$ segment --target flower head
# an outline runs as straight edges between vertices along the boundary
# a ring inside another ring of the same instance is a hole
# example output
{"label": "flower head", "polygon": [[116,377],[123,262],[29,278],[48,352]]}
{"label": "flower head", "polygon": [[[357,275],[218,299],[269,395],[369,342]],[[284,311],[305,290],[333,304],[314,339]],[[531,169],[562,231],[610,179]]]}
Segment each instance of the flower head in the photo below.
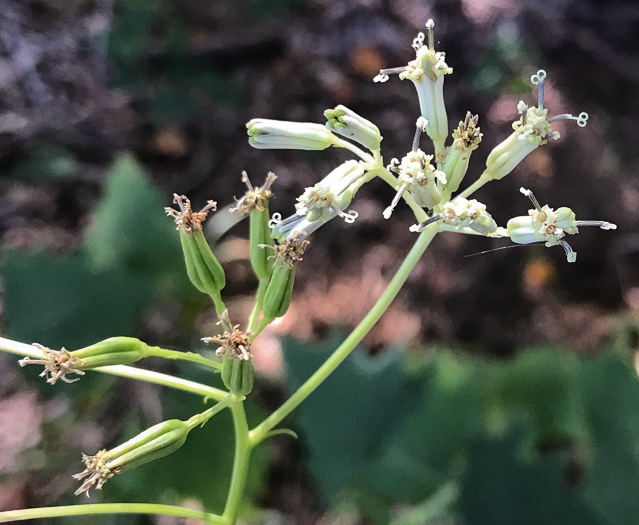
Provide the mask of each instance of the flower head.
{"label": "flower head", "polygon": [[273,196],[271,187],[277,177],[273,172],[269,172],[266,177],[265,181],[261,187],[254,187],[250,181],[247,172],[243,170],[242,175],[242,181],[247,187],[247,191],[240,199],[236,199],[236,206],[230,209],[233,211],[237,211],[242,215],[246,215],[256,209],[260,211],[265,211],[265,202]]}
{"label": "flower head", "polygon": [[442,169],[446,175],[447,181],[445,188],[445,198],[450,198],[450,195],[458,189],[468,169],[471,153],[478,148],[483,136],[478,125],[479,115],[473,115],[469,110],[464,120],[459,122],[459,126],[454,130],[453,135],[454,141],[448,152],[444,163]]}
{"label": "flower head", "polygon": [[520,118],[513,123],[514,132],[504,141],[492,150],[486,161],[486,175],[492,179],[500,179],[508,174],[530,153],[538,147],[547,143],[549,138],[555,140],[559,139],[559,133],[551,129],[551,124],[556,121],[569,119],[575,120],[580,127],[584,127],[588,119],[588,114],[583,112],[576,116],[569,114],[562,114],[551,118],[547,118],[548,110],[543,105],[544,100],[546,71],[540,70],[531,77],[531,82],[539,87],[538,105],[529,107],[521,100],[517,107]]}
{"label": "flower head", "polygon": [[444,75],[454,72],[445,62],[445,53],[435,51],[434,44],[434,23],[432,19],[426,23],[428,38],[428,45],[424,44],[425,34],[421,31],[414,40],[412,45],[416,52],[416,59],[409,62],[408,66],[380,70],[379,74],[374,78],[374,82],[384,82],[388,80],[390,74],[399,74],[400,80],[407,79],[412,81],[416,88],[420,104],[421,114],[428,122],[426,129],[427,134],[436,144],[436,149],[442,147],[448,135],[448,127],[447,116],[443,96]]}
{"label": "flower head", "polygon": [[420,148],[410,152],[402,158],[401,162],[396,159],[391,160],[388,170],[397,174],[397,178],[401,184],[391,204],[384,212],[384,218],[389,219],[404,191],[409,191],[419,206],[431,209],[441,201],[440,185],[446,184],[446,174],[436,169],[431,163],[434,156],[425,154]]}
{"label": "flower head", "polygon": [[209,200],[204,208],[198,212],[192,212],[191,203],[187,196],[174,194],[174,203],[178,205],[179,211],[169,207],[164,208],[167,216],[173,217],[177,226],[177,230],[184,234],[191,236],[197,231],[202,231],[202,222],[207,218],[209,211],[216,211],[217,205],[215,201]]}
{"label": "flower head", "polygon": [[79,380],[79,378],[69,379],[66,375],[71,374],[84,375],[85,373],[80,369],[85,363],[83,360],[75,356],[63,347],[60,351],[56,351],[36,343],[32,344],[42,351],[43,355],[41,359],[33,359],[29,357],[25,357],[18,362],[23,367],[29,364],[43,365],[44,369],[38,377],[46,377],[46,382],[50,384],[55,384],[59,379],[67,383],[71,383]]}
{"label": "flower head", "polygon": [[297,199],[296,208],[296,213],[286,219],[282,219],[280,214],[274,214],[269,224],[273,231],[273,237],[280,239],[291,238],[305,238],[324,224],[334,218],[338,216],[348,223],[353,223],[359,214],[355,211],[344,212],[350,204],[357,191],[366,180],[364,167],[361,162],[351,160],[344,163],[327,175],[324,179],[313,186],[306,188],[303,194]]}
{"label": "flower head", "polygon": [[430,218],[418,225],[411,226],[409,230],[417,232],[432,223],[440,221],[453,227],[457,230],[460,230],[467,227],[483,235],[487,235],[493,233],[497,230],[497,225],[493,218],[486,210],[486,206],[474,199],[469,200],[461,197],[458,197],[452,201],[445,203],[442,207],[442,212]]}
{"label": "flower head", "polygon": [[528,197],[535,207],[528,212],[528,216],[515,217],[509,220],[507,227],[508,234],[512,241],[519,244],[528,244],[538,242],[544,242],[546,247],[561,245],[565,250],[568,262],[575,262],[577,254],[564,239],[566,235],[571,235],[579,233],[578,226],[596,226],[606,230],[616,229],[617,225],[604,221],[594,221],[590,220],[582,221],[576,220],[575,214],[570,208],[562,207],[555,210],[547,205],[541,206],[531,191],[521,187],[520,192]]}
{"label": "flower head", "polygon": [[233,325],[229,319],[228,311],[224,311],[220,316],[217,324],[223,327],[224,331],[222,335],[202,338],[202,341],[206,343],[216,343],[220,345],[215,354],[220,358],[226,357],[232,359],[248,360],[253,357],[250,351],[251,344],[249,336],[251,332],[245,332],[239,329],[239,325]]}

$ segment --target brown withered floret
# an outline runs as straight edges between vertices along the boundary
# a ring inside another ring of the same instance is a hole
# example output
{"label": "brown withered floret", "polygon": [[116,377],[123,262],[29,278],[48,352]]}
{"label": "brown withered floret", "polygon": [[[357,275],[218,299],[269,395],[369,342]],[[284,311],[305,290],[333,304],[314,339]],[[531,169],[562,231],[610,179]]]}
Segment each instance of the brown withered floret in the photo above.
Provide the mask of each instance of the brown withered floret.
{"label": "brown withered floret", "polygon": [[262,244],[258,245],[263,248],[271,248],[274,252],[274,254],[268,258],[282,258],[284,262],[289,268],[293,269],[297,263],[303,260],[302,256],[310,242],[307,240],[301,240],[296,236],[288,238],[282,244],[270,245]]}
{"label": "brown withered floret", "polygon": [[204,343],[215,343],[220,345],[215,354],[220,358],[227,357],[231,359],[250,360],[253,356],[250,352],[251,341],[250,343],[250,332],[245,332],[239,329],[239,325],[232,325],[226,309],[220,316],[217,324],[223,326],[224,330],[223,335],[201,338]]}
{"label": "brown withered floret", "polygon": [[79,380],[79,378],[71,380],[66,377],[67,374],[73,374],[84,375],[85,373],[77,368],[84,365],[85,362],[81,359],[72,355],[69,351],[63,348],[59,351],[52,350],[36,343],[32,344],[41,350],[43,354],[42,359],[34,359],[26,357],[18,361],[21,367],[31,364],[44,365],[44,370],[38,377],[46,377],[46,383],[55,384],[59,378],[64,382],[71,383]]}
{"label": "brown withered floret", "polygon": [[83,460],[86,466],[85,470],[72,476],[75,480],[83,481],[82,485],[74,492],[75,496],[85,492],[88,498],[90,497],[89,490],[95,486],[96,490],[101,490],[104,484],[115,475],[121,472],[121,467],[109,468],[103,458],[107,451],[102,449],[94,456],[89,456],[83,453]]}
{"label": "brown withered floret", "polygon": [[247,172],[243,170],[242,175],[242,181],[247,186],[248,190],[240,200],[236,199],[236,206],[230,211],[237,211],[242,215],[246,215],[256,209],[261,212],[265,210],[264,206],[268,200],[272,195],[271,187],[277,177],[273,172],[269,172],[266,177],[264,184],[260,187],[254,187],[250,181]]}
{"label": "brown withered floret", "polygon": [[217,203],[212,200],[207,201],[207,205],[203,209],[198,212],[192,211],[190,200],[186,196],[174,194],[174,202],[181,209],[178,211],[166,206],[165,211],[168,216],[173,217],[177,226],[177,230],[187,235],[193,235],[194,232],[202,230],[202,222],[207,218],[209,211],[216,211]]}
{"label": "brown withered floret", "polygon": [[480,128],[477,126],[479,115],[472,115],[470,111],[468,111],[464,121],[460,121],[458,128],[455,129],[453,133],[453,138],[459,140],[457,147],[467,151],[472,151],[477,148],[482,139],[483,134],[480,132]]}

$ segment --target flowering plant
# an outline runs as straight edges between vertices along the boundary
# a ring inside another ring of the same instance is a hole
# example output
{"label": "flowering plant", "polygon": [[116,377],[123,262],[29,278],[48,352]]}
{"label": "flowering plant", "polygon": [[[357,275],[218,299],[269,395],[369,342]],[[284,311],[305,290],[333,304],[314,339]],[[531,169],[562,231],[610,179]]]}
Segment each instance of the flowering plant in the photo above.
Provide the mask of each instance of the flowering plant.
{"label": "flowering plant", "polygon": [[[517,244],[544,243],[546,247],[563,246],[569,263],[576,262],[577,255],[565,239],[584,226],[596,226],[608,231],[617,227],[606,221],[578,220],[571,208],[541,206],[531,191],[521,188],[533,205],[528,214],[509,219],[505,227],[499,226],[484,204],[470,197],[490,181],[503,179],[533,150],[560,136],[551,126],[556,120],[575,120],[580,127],[586,126],[587,114],[564,114],[549,118],[543,104],[546,74],[542,69],[530,79],[539,88],[536,107],[519,102],[512,133],[488,155],[486,166],[476,181],[456,195],[467,173],[472,152],[478,148],[482,140],[478,116],[468,112],[449,139],[448,122],[443,93],[444,76],[454,72],[446,63],[444,53],[434,50],[434,22],[426,22],[427,34],[420,33],[413,43],[417,57],[406,66],[381,70],[375,81],[386,82],[392,73],[415,84],[421,108],[411,149],[406,154],[385,164],[381,153],[382,135],[375,124],[342,105],[325,112],[326,124],[253,119],[247,125],[250,146],[257,148],[320,150],[334,147],[346,149],[356,157],[342,163],[298,197],[294,212],[285,218],[269,210],[277,176],[269,172],[262,187],[253,187],[246,172],[241,177],[248,189],[231,210],[250,219],[250,260],[258,282],[253,310],[245,324],[232,321],[222,295],[226,282],[225,271],[204,236],[202,224],[217,206],[213,200],[196,213],[186,195],[173,196],[178,209],[166,208],[166,213],[176,221],[188,276],[197,290],[211,297],[222,332],[202,339],[206,343],[217,345],[214,358],[150,346],[134,338],[114,337],[74,351],[27,344],[0,338],[0,350],[22,355],[19,365],[43,365],[47,383],[76,381],[89,370],[127,377],[175,388],[215,401],[214,405],[184,421],[174,419],[161,422],[114,448],[83,456],[85,469],[74,477],[81,482],[76,494],[98,490],[113,477],[142,464],[168,455],[183,445],[191,432],[228,407],[235,427],[235,456],[226,506],[220,514],[158,504],[105,504],[18,510],[0,513],[0,521],[99,513],[139,513],[162,514],[199,519],[211,525],[233,525],[237,520],[253,449],[275,434],[294,432],[278,427],[349,355],[392,303],[418,261],[439,231],[508,239]],[[402,200],[411,208],[417,222],[408,228],[416,234],[415,243],[375,305],[325,362],[278,408],[251,430],[247,421],[243,402],[253,389],[255,377],[251,344],[271,322],[287,313],[293,293],[297,266],[303,261],[315,231],[337,217],[352,225],[359,215],[350,208],[361,186],[378,178],[397,192],[382,215],[388,220]],[[128,366],[149,356],[193,362],[219,372],[225,389]],[[421,149],[423,132],[432,140],[432,154]]]}

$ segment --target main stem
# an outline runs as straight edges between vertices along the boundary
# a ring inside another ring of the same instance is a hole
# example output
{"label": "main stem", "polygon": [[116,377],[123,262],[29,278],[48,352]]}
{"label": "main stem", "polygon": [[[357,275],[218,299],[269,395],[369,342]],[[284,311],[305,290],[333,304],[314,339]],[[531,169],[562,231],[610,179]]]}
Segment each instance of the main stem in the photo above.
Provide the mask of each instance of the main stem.
{"label": "main stem", "polygon": [[228,525],[227,521],[222,517],[197,510],[174,506],[158,504],[126,503],[115,503],[113,504],[86,504],[67,506],[35,508],[0,512],[0,523],[46,518],[105,514],[139,514],[166,515],[198,520],[210,525]]}
{"label": "main stem", "polygon": [[421,234],[391,281],[374,306],[354,330],[313,375],[280,407],[250,432],[249,437],[250,442],[253,446],[259,443],[267,436],[268,432],[276,426],[313,392],[348,356],[377,322],[390,305],[408,278],[412,270],[438,231],[437,225],[433,224],[425,229]]}
{"label": "main stem", "polygon": [[227,523],[232,525],[236,523],[239,506],[242,500],[247,477],[252,446],[249,439],[249,430],[242,398],[238,398],[230,407],[233,419],[235,432],[235,454],[230,486],[224,511],[223,516]]}

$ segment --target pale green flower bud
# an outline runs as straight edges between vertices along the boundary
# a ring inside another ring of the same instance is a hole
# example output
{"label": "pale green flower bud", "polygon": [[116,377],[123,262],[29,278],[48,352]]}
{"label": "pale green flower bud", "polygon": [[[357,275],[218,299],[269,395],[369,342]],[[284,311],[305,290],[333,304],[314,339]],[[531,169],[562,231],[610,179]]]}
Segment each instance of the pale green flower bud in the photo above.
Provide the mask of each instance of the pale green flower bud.
{"label": "pale green flower bud", "polygon": [[454,72],[445,62],[445,53],[434,51],[434,22],[430,19],[426,24],[428,35],[428,45],[424,44],[425,34],[420,32],[414,40],[412,45],[416,52],[416,58],[404,67],[381,70],[373,81],[384,82],[388,80],[390,74],[398,73],[401,79],[410,79],[415,85],[418,95],[422,115],[427,121],[426,132],[436,145],[436,151],[440,150],[448,136],[448,123],[443,94],[444,75]]}
{"label": "pale green flower bud", "polygon": [[506,176],[530,153],[541,145],[546,144],[549,137],[555,140],[559,139],[559,133],[551,130],[551,123],[560,120],[575,120],[580,127],[584,127],[588,118],[588,114],[583,112],[578,116],[567,114],[558,115],[547,119],[548,110],[543,107],[546,71],[540,69],[537,74],[531,77],[531,82],[539,86],[538,107],[529,107],[521,100],[517,107],[521,118],[513,123],[514,132],[504,141],[492,150],[487,159],[486,166],[486,176],[491,179],[498,180]]}
{"label": "pale green flower bud", "polygon": [[328,121],[326,127],[330,130],[345,137],[355,141],[372,151],[379,150],[382,137],[378,128],[371,122],[342,105],[338,105],[335,109],[325,111],[324,114]]}
{"label": "pale green flower bud", "polygon": [[250,120],[246,125],[250,145],[258,149],[286,149],[309,150],[323,150],[335,144],[336,138],[330,131],[320,124],[283,121],[259,118]]}
{"label": "pale green flower bud", "polygon": [[180,448],[185,441],[191,428],[187,423],[179,420],[170,420],[157,424],[112,450],[102,450],[94,456],[82,455],[86,467],[84,471],[73,476],[75,480],[83,481],[81,486],[75,492],[75,496],[85,492],[89,497],[89,490],[94,487],[100,491],[107,480],[115,475],[167,455]]}

